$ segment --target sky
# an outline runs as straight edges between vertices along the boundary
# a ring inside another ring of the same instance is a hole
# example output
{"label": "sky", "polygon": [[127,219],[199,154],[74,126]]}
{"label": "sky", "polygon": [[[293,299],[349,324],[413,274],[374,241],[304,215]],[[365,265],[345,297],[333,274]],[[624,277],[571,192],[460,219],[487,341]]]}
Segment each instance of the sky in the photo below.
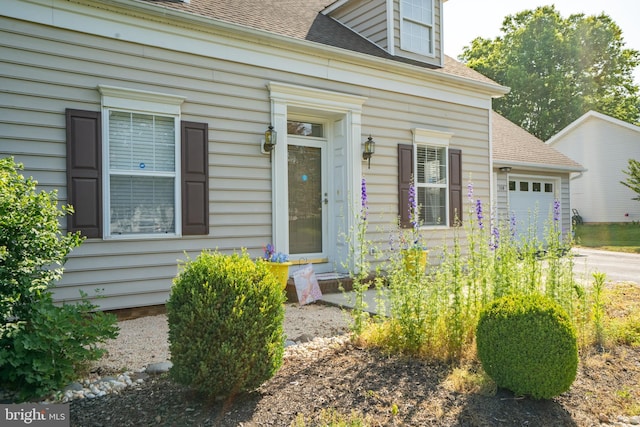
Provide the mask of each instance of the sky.
{"label": "sky", "polygon": [[[456,58],[461,53],[464,46],[469,46],[475,37],[492,38],[501,35],[500,28],[505,17],[526,10],[534,9],[539,6],[554,4],[564,18],[576,13],[583,13],[587,15],[596,15],[604,12],[611,17],[621,29],[626,48],[640,49],[640,0],[551,0],[547,1],[541,0],[448,0],[444,5],[444,50],[447,55]],[[640,85],[640,67],[637,67],[634,73],[635,82]]]}

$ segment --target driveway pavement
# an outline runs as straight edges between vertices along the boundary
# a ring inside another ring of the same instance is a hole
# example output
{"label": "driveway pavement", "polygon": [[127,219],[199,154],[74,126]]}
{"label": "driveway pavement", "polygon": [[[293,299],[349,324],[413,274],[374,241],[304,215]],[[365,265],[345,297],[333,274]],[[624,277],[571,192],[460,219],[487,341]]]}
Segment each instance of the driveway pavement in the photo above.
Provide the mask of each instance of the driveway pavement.
{"label": "driveway pavement", "polygon": [[581,248],[573,248],[575,266],[574,271],[579,278],[584,278],[592,282],[591,272],[597,271],[605,273],[607,282],[616,282],[625,281],[640,284],[640,254],[634,254]]}

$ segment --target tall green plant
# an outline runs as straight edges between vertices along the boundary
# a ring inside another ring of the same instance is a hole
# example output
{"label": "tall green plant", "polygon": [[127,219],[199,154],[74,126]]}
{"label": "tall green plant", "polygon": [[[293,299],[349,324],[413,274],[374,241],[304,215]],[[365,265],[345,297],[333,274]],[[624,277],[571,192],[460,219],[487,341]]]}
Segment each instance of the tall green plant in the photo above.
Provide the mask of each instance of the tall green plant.
{"label": "tall green plant", "polygon": [[405,259],[401,253],[395,251],[389,260],[389,269],[387,277],[389,288],[388,292],[390,309],[389,336],[389,347],[402,353],[417,354],[423,350],[423,345],[430,340],[433,335],[428,327],[432,324],[434,313],[431,308],[435,308],[434,300],[436,295],[426,275],[416,273],[414,266],[408,266]]}
{"label": "tall green plant", "polygon": [[[440,258],[436,265],[430,267],[428,273],[419,272],[416,265],[408,264],[401,251],[414,243],[421,230],[415,226],[409,231],[400,228],[400,252],[391,245],[386,266],[390,309],[389,317],[385,323],[374,327],[375,332],[367,335],[371,342],[393,351],[449,360],[458,360],[470,350],[475,338],[475,330],[480,311],[495,299],[510,295],[547,294],[574,317],[578,314],[576,308],[583,304],[584,290],[573,279],[573,263],[571,257],[567,256],[570,243],[565,241],[560,226],[560,207],[557,200],[547,226],[546,247],[538,240],[536,222],[530,220],[531,225],[523,237],[516,234],[516,219],[513,214],[508,218],[500,218],[493,212],[488,221],[482,201],[473,197],[473,184],[468,185],[468,213],[462,227],[455,227],[449,237],[437,252]],[[419,206],[411,205],[410,209],[419,210]],[[410,190],[410,202],[414,199]]]}
{"label": "tall green plant", "polygon": [[352,294],[347,297],[352,299],[353,308],[350,312],[352,321],[350,325],[352,331],[357,337],[361,334],[365,328],[369,319],[368,304],[365,298],[365,294],[369,287],[369,273],[371,266],[368,256],[367,251],[372,245],[367,236],[368,226],[368,200],[366,182],[365,178],[362,178],[361,185],[361,191],[360,206],[355,216],[355,224],[351,232],[345,236],[346,243],[349,251],[349,256],[347,261],[343,266],[348,269],[350,278],[352,282]]}
{"label": "tall green plant", "polygon": [[413,354],[423,353],[434,346],[433,340],[436,336],[437,320],[439,315],[436,311],[438,305],[439,291],[434,285],[431,277],[425,275],[425,247],[420,229],[421,225],[420,208],[418,204],[416,188],[413,184],[409,186],[408,203],[407,208],[411,227],[407,229],[397,224],[398,235],[397,241],[400,246],[391,248],[392,252],[388,259],[387,268],[388,274],[390,309],[390,319],[387,330],[387,347],[399,352]]}
{"label": "tall green plant", "polygon": [[73,212],[71,206],[58,207],[57,192],[36,191],[37,182],[32,178],[24,178],[19,172],[23,165],[15,164],[12,158],[2,158],[0,162],[0,386],[20,391],[20,398],[43,395],[65,385],[74,378],[86,361],[98,359],[103,353],[98,344],[117,335],[116,316],[93,312],[97,307],[86,301],[76,305],[54,306],[52,298],[52,289],[56,280],[61,278],[66,257],[72,249],[80,245],[82,238],[78,233],[62,234],[58,219]]}
{"label": "tall green plant", "polygon": [[606,274],[601,272],[595,272],[592,274],[594,279],[593,288],[593,321],[595,332],[595,342],[600,348],[604,347],[605,340],[604,325],[605,310],[603,297]]}

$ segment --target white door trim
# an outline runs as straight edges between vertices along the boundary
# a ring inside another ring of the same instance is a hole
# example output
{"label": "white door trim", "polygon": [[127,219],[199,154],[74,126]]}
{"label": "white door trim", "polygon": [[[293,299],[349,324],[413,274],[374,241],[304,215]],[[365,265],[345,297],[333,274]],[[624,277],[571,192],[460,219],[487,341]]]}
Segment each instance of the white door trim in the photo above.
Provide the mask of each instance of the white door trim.
{"label": "white door trim", "polygon": [[[344,174],[344,186],[340,185],[340,190],[350,198],[348,206],[354,206],[360,191],[360,184],[362,173],[361,146],[362,133],[361,126],[362,106],[367,98],[361,96],[275,82],[269,82],[268,87],[270,92],[272,123],[278,134],[278,143],[272,153],[272,235],[273,243],[278,250],[288,253],[288,203],[287,172],[288,168],[287,145],[287,120],[289,115],[304,111],[305,114],[333,120],[343,120],[345,124],[345,134],[343,138],[335,138],[346,160],[346,170]],[[343,224],[332,224],[330,219],[337,216],[335,204],[329,204],[329,212],[330,234],[335,234],[338,229],[342,231],[353,229],[350,216],[346,215]],[[336,262],[335,255],[341,251],[335,246],[326,248],[331,262],[330,268],[339,268],[341,261]],[[332,165],[333,154],[328,152],[328,164]],[[330,241],[336,241],[336,236],[330,236]],[[331,144],[332,136],[328,134],[328,139]]]}

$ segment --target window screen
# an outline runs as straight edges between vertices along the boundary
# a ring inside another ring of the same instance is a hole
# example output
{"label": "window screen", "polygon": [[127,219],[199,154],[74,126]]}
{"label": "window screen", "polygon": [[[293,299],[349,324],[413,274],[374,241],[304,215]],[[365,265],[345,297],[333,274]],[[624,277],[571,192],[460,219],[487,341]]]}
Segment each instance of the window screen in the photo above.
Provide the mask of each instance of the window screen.
{"label": "window screen", "polygon": [[401,44],[403,49],[425,55],[433,54],[433,0],[402,0],[402,25]]}
{"label": "window screen", "polygon": [[108,132],[109,180],[110,221],[111,233],[116,235],[133,234],[156,234],[175,233],[176,126],[174,117],[161,116],[111,110],[109,114]]}
{"label": "window screen", "polygon": [[447,147],[423,146],[418,145],[417,148],[417,172],[416,181],[418,204],[420,212],[420,218],[423,225],[441,225],[446,223],[447,218],[446,214],[447,210]]}

